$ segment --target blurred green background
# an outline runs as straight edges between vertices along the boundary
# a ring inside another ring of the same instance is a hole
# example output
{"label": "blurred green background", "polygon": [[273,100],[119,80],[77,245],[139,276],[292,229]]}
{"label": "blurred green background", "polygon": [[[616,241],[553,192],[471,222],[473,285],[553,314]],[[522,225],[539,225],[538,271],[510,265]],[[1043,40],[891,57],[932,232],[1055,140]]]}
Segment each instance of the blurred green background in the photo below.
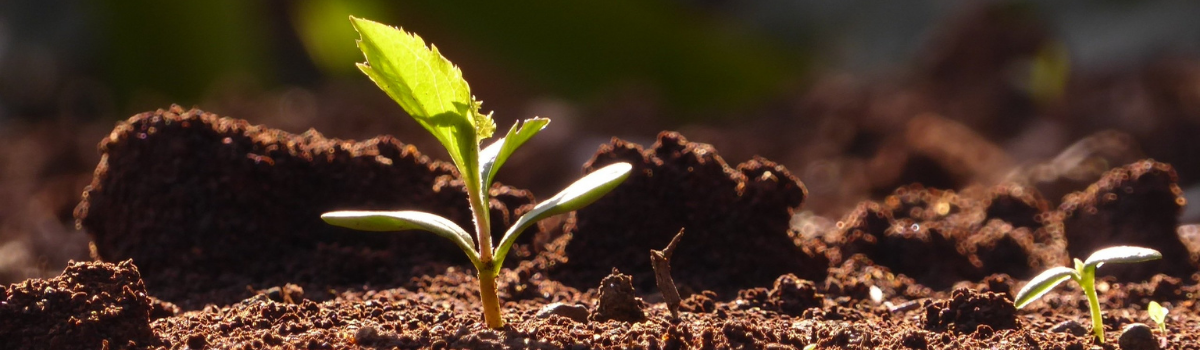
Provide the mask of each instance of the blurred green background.
{"label": "blurred green background", "polygon": [[[823,72],[877,73],[908,65],[945,19],[979,4],[942,1],[873,2],[869,1],[704,1],[668,0],[591,2],[566,5],[559,2],[533,1],[519,4],[365,0],[161,1],[139,0],[59,1],[7,0],[0,7],[0,118],[40,118],[70,113],[73,117],[114,119],[175,103],[190,107],[223,90],[262,91],[295,86],[312,88],[334,80],[363,80],[351,65],[360,59],[346,17],[352,14],[402,26],[439,45],[448,57],[463,68],[480,98],[507,113],[517,113],[530,99],[550,97],[591,108],[627,91],[649,95],[664,119],[675,125],[692,120],[729,118],[803,88]],[[1200,30],[1192,22],[1200,5],[1185,1],[1119,1],[1035,3],[1007,1],[1004,6],[1029,7],[1031,26],[1049,22],[1056,37],[1070,49],[1072,61],[1091,67],[1125,63],[1168,49],[1196,50]]]}

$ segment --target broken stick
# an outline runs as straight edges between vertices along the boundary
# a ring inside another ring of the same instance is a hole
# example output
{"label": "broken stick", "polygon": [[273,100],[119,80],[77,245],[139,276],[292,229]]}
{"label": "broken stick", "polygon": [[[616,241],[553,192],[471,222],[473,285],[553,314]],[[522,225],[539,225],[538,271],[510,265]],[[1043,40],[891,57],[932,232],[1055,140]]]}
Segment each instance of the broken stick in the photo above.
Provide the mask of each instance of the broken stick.
{"label": "broken stick", "polygon": [[653,269],[655,273],[656,282],[663,295],[664,301],[674,318],[678,318],[678,315],[681,299],[670,272],[670,266],[669,261],[684,231],[682,227],[664,250],[660,251],[651,249],[650,254]]}

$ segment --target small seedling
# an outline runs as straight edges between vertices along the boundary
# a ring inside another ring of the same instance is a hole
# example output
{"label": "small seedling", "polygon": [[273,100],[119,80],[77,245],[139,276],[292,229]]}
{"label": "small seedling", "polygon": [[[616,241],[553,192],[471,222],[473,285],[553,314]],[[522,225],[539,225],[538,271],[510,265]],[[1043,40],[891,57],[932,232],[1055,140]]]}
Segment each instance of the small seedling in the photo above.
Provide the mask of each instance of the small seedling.
{"label": "small seedling", "polygon": [[1166,332],[1166,323],[1169,310],[1157,302],[1155,301],[1150,301],[1147,307],[1147,312],[1152,320],[1154,321],[1162,334]]}
{"label": "small seedling", "polygon": [[475,226],[475,240],[462,228],[450,220],[434,214],[416,211],[335,211],[322,214],[322,219],[329,224],[365,231],[396,231],[412,229],[425,230],[452,241],[462,250],[477,269],[484,316],[487,326],[494,329],[503,327],[495,281],[506,255],[519,235],[540,220],[581,208],[595,201],[624,181],[631,171],[631,164],[616,163],[594,171],[523,215],[507,230],[497,246],[493,247],[491,240],[488,191],[498,170],[515,150],[539,132],[550,122],[546,118],[533,118],[513,125],[506,135],[481,151],[481,140],[491,136],[496,128],[490,114],[480,113],[481,103],[472,96],[460,70],[440,54],[435,46],[428,47],[420,37],[397,28],[368,20],[351,17],[351,22],[362,38],[357,43],[367,60],[357,66],[446,148],[464,183]]}
{"label": "small seedling", "polygon": [[1080,286],[1088,300],[1094,334],[1101,344],[1105,342],[1103,328],[1101,311],[1094,284],[1095,278],[1095,269],[1106,263],[1130,263],[1161,259],[1161,253],[1153,249],[1129,246],[1117,246],[1102,249],[1095,252],[1088,257],[1086,261],[1074,260],[1075,268],[1055,267],[1045,271],[1035,277],[1017,293],[1014,304],[1018,309],[1022,308],[1045,294],[1055,287],[1069,278],[1076,281]]}

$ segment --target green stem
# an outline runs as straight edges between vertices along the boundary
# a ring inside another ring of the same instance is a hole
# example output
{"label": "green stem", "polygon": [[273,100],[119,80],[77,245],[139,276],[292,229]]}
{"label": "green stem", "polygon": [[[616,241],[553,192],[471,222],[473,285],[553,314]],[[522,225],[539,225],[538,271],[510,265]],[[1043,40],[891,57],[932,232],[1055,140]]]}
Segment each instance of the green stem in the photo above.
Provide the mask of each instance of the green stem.
{"label": "green stem", "polygon": [[496,275],[495,271],[488,271],[491,269],[480,269],[478,275],[479,279],[480,293],[482,303],[485,322],[488,327],[494,329],[501,329],[504,325],[504,321],[500,312],[499,301],[496,290]]}
{"label": "green stem", "polygon": [[1089,308],[1094,334],[1101,344],[1105,343],[1104,328],[1099,302],[1094,283],[1095,275],[1095,267],[1088,267],[1083,271],[1080,285],[1089,303]]}
{"label": "green stem", "polygon": [[500,308],[495,279],[498,274],[499,266],[495,266],[490,230],[490,215],[487,189],[482,185],[477,183],[473,184],[467,183],[467,189],[476,228],[479,258],[479,263],[476,267],[478,272],[481,302],[483,304],[484,320],[489,328],[498,329],[504,327],[504,322],[501,317]]}
{"label": "green stem", "polygon": [[489,265],[493,259],[492,244],[490,230],[490,213],[488,203],[488,195],[485,189],[480,189],[478,185],[468,185],[469,198],[472,214],[473,212],[478,245],[477,249],[480,256],[480,262],[485,265]]}

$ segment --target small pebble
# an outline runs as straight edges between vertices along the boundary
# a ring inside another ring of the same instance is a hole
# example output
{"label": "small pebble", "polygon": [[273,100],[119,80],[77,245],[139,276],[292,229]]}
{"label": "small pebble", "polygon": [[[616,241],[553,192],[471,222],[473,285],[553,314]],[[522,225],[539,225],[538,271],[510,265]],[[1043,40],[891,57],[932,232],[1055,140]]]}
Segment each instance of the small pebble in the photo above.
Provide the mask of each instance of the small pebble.
{"label": "small pebble", "polygon": [[883,292],[879,287],[875,286],[871,286],[869,290],[869,296],[872,301],[876,304],[881,304],[884,300],[884,296]]}
{"label": "small pebble", "polygon": [[358,330],[355,334],[354,339],[356,344],[361,344],[368,343],[372,342],[378,338],[378,330],[371,326],[363,326],[363,327],[358,329]]}
{"label": "small pebble", "polygon": [[583,305],[561,303],[561,301],[544,306],[536,315],[537,318],[547,318],[553,315],[561,316],[577,322],[584,323],[586,322],[590,311]]}
{"label": "small pebble", "polygon": [[1089,332],[1083,325],[1076,321],[1072,320],[1067,320],[1069,321],[1064,321],[1057,324],[1050,329],[1051,332],[1064,333],[1071,334],[1077,336],[1083,336]]}
{"label": "small pebble", "polygon": [[[913,310],[921,306],[921,300],[912,300],[896,305],[889,305],[889,312],[896,313],[905,312]],[[891,303],[887,301],[885,305],[889,304]]]}
{"label": "small pebble", "polygon": [[1125,350],[1156,350],[1160,348],[1157,343],[1150,327],[1141,323],[1133,323],[1124,327],[1119,338],[1120,349]]}

